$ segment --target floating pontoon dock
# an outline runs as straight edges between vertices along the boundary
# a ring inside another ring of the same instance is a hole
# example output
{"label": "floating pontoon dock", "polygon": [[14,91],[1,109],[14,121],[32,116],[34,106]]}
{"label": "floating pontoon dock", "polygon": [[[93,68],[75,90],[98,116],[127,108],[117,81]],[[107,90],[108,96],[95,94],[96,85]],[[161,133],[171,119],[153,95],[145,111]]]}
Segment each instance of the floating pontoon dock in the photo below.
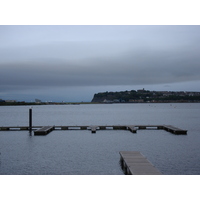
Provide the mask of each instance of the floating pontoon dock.
{"label": "floating pontoon dock", "polygon": [[34,132],[35,135],[46,135],[52,131],[53,129],[54,131],[54,126],[45,126],[35,131]]}
{"label": "floating pontoon dock", "polygon": [[[187,134],[187,130],[180,129],[176,127],[169,125],[101,125],[75,126],[71,126],[67,125],[65,126],[33,126],[31,127],[34,132],[37,135],[45,135],[50,132],[54,130],[90,130],[92,134],[93,133],[96,133],[96,131],[101,130],[128,130],[133,133],[137,133],[137,130],[144,129],[155,129],[155,130],[159,129],[164,130],[170,132],[174,134],[181,134],[185,135]],[[29,130],[29,127],[27,126],[1,126],[0,129],[0,131],[12,131],[16,130],[18,131],[25,130]]]}

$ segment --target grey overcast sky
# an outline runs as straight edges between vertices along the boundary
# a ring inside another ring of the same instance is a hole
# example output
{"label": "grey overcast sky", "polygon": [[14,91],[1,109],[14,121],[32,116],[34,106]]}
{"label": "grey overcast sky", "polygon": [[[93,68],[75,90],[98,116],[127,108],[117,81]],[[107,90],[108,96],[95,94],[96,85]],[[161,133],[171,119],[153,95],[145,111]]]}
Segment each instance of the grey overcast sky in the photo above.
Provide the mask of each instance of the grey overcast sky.
{"label": "grey overcast sky", "polygon": [[200,26],[185,25],[181,26],[141,25],[119,25],[115,26],[109,25],[51,25],[47,26],[41,25],[37,26],[31,25],[7,25],[9,26],[0,25],[0,99],[13,99],[21,101],[33,101],[37,98],[43,101],[91,101],[94,93],[109,91],[135,90],[143,88],[150,90],[187,91],[200,91]]}

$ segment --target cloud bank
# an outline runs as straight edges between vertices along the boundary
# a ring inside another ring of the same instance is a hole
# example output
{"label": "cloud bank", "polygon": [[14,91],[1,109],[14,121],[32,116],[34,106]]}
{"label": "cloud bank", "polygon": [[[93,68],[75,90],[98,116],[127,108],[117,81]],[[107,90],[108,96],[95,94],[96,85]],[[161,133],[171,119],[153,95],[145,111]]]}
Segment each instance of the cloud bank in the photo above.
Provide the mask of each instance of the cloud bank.
{"label": "cloud bank", "polygon": [[[19,44],[16,37],[12,46],[10,42],[6,47],[5,41],[0,48],[0,67],[1,71],[0,88],[0,93],[27,90],[39,90],[49,88],[58,88],[108,86],[122,86],[153,85],[179,83],[186,83],[189,81],[200,81],[200,59],[199,55],[200,49],[200,31],[199,27],[187,26],[179,27],[155,26],[141,26],[143,27],[128,26],[127,29],[122,28],[123,31],[115,37],[101,38],[96,39],[94,36],[90,41],[89,38],[90,32],[83,32],[87,36],[85,40],[57,40],[42,40],[34,37],[33,41],[29,41],[30,37],[29,33],[25,41],[21,39]],[[120,30],[121,26],[107,26],[113,30]],[[45,32],[40,30],[44,37]],[[104,31],[108,29],[102,27]],[[99,26],[95,27],[99,30]],[[128,33],[124,32],[125,29]],[[50,27],[51,29],[56,27]]]}

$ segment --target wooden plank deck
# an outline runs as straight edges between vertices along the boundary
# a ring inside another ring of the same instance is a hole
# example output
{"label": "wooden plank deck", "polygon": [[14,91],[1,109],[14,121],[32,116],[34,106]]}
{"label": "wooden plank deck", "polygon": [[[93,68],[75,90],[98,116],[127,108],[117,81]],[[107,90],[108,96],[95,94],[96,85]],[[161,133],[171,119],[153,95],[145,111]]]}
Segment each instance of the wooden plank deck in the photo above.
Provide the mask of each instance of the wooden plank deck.
{"label": "wooden plank deck", "polygon": [[35,131],[34,132],[35,135],[46,135],[52,131],[53,129],[54,131],[54,126],[45,126]]}
{"label": "wooden plank deck", "polygon": [[120,156],[120,160],[121,166],[125,174],[130,175],[161,175],[162,173],[151,164],[140,152],[136,151],[123,151],[119,152]]}

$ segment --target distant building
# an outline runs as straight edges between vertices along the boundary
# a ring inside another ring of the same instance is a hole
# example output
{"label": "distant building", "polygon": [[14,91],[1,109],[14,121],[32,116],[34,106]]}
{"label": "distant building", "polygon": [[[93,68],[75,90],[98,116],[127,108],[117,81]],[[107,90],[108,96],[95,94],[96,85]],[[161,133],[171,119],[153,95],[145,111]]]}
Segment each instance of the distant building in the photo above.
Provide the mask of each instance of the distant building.
{"label": "distant building", "polygon": [[143,89],[136,90],[138,91],[136,92],[140,92],[140,93],[145,91],[144,87]]}
{"label": "distant building", "polygon": [[35,99],[35,103],[41,103],[41,100],[37,99]]}
{"label": "distant building", "polygon": [[103,103],[112,103],[114,102],[106,99],[104,99]]}
{"label": "distant building", "polygon": [[12,103],[16,102],[16,100],[5,100],[5,102]]}
{"label": "distant building", "polygon": [[120,103],[120,100],[118,99],[114,99],[113,102],[116,103]]}
{"label": "distant building", "polygon": [[129,102],[132,103],[144,103],[144,100],[142,99],[135,99],[137,100],[134,99],[130,99]]}

